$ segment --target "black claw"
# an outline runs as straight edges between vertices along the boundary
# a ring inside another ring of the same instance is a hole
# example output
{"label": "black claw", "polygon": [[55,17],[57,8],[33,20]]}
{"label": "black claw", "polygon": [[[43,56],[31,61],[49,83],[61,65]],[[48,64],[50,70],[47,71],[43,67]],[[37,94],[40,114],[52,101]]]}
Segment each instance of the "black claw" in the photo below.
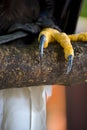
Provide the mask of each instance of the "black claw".
{"label": "black claw", "polygon": [[70,71],[71,71],[73,63],[73,57],[74,56],[70,55],[68,57],[68,65],[67,69],[67,73],[68,75]]}
{"label": "black claw", "polygon": [[41,35],[40,40],[39,48],[40,52],[40,56],[42,59],[43,55],[43,52],[44,44],[46,40],[46,39],[45,35]]}

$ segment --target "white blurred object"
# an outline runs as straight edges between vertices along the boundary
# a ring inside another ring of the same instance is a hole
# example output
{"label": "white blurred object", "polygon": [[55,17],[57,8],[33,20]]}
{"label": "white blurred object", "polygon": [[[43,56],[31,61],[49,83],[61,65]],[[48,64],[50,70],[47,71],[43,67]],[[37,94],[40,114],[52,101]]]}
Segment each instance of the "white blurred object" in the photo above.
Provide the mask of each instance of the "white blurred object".
{"label": "white blurred object", "polygon": [[79,17],[77,24],[76,31],[76,33],[85,32],[87,32],[87,18],[83,17]]}
{"label": "white blurred object", "polygon": [[46,98],[51,95],[51,90],[52,86],[35,86],[35,87],[17,88],[8,89],[4,90],[0,90],[0,130],[46,130]]}

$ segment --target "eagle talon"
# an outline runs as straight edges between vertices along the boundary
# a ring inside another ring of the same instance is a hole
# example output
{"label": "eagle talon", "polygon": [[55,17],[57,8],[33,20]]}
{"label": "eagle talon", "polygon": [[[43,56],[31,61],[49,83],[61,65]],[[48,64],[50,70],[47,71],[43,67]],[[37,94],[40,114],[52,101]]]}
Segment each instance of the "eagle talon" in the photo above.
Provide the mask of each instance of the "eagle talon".
{"label": "eagle talon", "polygon": [[43,52],[44,46],[46,39],[45,35],[41,35],[40,38],[39,51],[40,49],[40,56],[42,59],[43,55]]}
{"label": "eagle talon", "polygon": [[68,62],[67,73],[65,74],[69,74],[72,68],[73,62],[73,57],[74,56],[70,55],[68,57]]}
{"label": "eagle talon", "polygon": [[47,48],[49,44],[55,42],[55,41],[60,44],[63,49],[64,49],[65,59],[68,60],[68,63],[67,72],[65,73],[69,74],[72,68],[74,56],[74,50],[72,45],[71,42],[71,41],[75,42],[73,41],[87,41],[87,32],[85,33],[77,34],[67,35],[66,33],[60,32],[57,30],[53,28],[51,28],[47,27],[49,28],[44,28],[40,33],[38,39],[39,44],[40,42],[39,50],[40,48],[40,58],[44,57],[43,56],[43,48]]}

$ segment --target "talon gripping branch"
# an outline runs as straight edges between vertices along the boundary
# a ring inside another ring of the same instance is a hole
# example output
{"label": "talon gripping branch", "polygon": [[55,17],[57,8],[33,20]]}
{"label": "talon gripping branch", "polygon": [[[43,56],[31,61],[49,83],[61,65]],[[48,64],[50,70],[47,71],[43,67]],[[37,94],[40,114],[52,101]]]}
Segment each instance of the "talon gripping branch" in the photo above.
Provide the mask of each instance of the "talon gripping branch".
{"label": "talon gripping branch", "polygon": [[[62,84],[63,82],[68,84],[69,78],[71,84],[76,81],[78,76],[78,82],[82,79],[87,82],[87,62],[85,62],[87,49],[85,49],[83,57],[78,55],[76,59],[74,57],[74,51],[72,46],[71,41],[87,41],[87,33],[83,33],[74,35],[74,33],[81,5],[83,0],[0,0],[0,44],[5,44],[0,46],[0,89],[5,89],[0,91],[0,130],[57,130],[61,129],[62,130],[66,130],[66,115],[65,92],[65,87],[58,85],[46,85],[49,84]],[[76,61],[76,68],[73,69],[74,76],[70,75],[65,75],[66,71],[64,67],[65,67],[65,62],[61,62],[62,60],[58,61],[57,56],[57,52],[60,51],[60,47],[58,48],[54,45],[49,48],[52,50],[46,49],[45,58],[43,57],[43,49],[48,47],[51,42],[55,42],[60,44],[64,51],[65,58],[68,62],[67,74],[71,71],[73,60],[74,58]],[[78,97],[78,90],[73,97],[69,97],[69,104],[71,108],[75,111],[72,106],[73,104],[77,105],[76,101],[80,101]],[[38,53],[41,58],[44,58],[44,64],[41,63],[38,57]],[[82,68],[83,63],[85,64],[84,69],[79,72],[78,69]],[[74,117],[72,112],[70,109],[69,114],[73,115],[69,118]],[[80,98],[83,102],[87,100]],[[76,100],[72,103],[72,98]],[[71,121],[70,119],[70,126],[72,127]],[[53,55],[49,54],[53,51]],[[26,42],[31,45],[26,45]],[[79,60],[79,68],[78,65],[78,58]],[[40,66],[43,70],[43,74],[42,72]],[[57,73],[61,70],[60,74]],[[7,47],[7,45],[10,41],[10,43]],[[13,89],[7,89],[11,87]],[[82,91],[87,95],[85,92],[87,91]],[[47,122],[47,128],[45,127]],[[38,40],[39,46],[37,43]],[[77,129],[76,122],[75,124]],[[29,41],[31,38],[31,42]],[[33,41],[35,42],[33,45]],[[81,105],[81,107],[85,105]],[[39,39],[36,41],[34,40]],[[47,59],[49,62],[48,64]],[[81,118],[82,120],[82,113]],[[40,49],[40,55],[39,53]]]}
{"label": "talon gripping branch", "polygon": [[[77,17],[73,18],[73,20],[77,20],[80,8],[81,2],[81,0],[78,0],[78,2],[72,2],[72,0],[67,0],[61,4],[60,0],[59,1],[55,0],[43,0],[45,1],[39,0],[32,0],[34,1],[28,0],[24,0],[20,1],[14,0],[2,0],[0,3],[0,34],[4,36],[1,36],[0,39],[0,44],[2,44],[8,42],[25,37],[31,35],[36,36],[37,33],[37,36],[40,32],[39,39],[40,44],[40,48],[41,56],[43,53],[43,47],[46,48],[50,42],[54,42],[56,41],[60,43],[60,44],[64,49],[65,57],[68,61],[68,66],[67,73],[69,73],[72,67],[72,64],[74,56],[74,52],[72,46],[70,42],[70,38],[72,41],[76,41],[80,40],[83,41],[87,41],[86,37],[87,37],[85,32],[85,34],[73,35],[68,37],[65,33],[61,33],[58,31],[62,30],[68,33],[67,30],[67,26],[66,19],[71,19],[69,18],[69,14],[67,18],[67,13],[71,11],[72,13],[72,5],[77,4],[78,4],[79,1],[79,7],[75,14],[76,14]],[[75,29],[75,26],[69,31],[73,33]],[[71,21],[75,23],[72,23],[76,25],[76,21]],[[62,21],[63,21],[66,23],[62,25]],[[62,12],[61,9],[61,8],[63,8]],[[40,37],[43,35],[43,38]],[[68,26],[72,26],[74,25],[70,25]],[[57,18],[58,15],[58,20]],[[58,5],[58,9],[57,7]],[[58,23],[59,21],[59,25]]]}

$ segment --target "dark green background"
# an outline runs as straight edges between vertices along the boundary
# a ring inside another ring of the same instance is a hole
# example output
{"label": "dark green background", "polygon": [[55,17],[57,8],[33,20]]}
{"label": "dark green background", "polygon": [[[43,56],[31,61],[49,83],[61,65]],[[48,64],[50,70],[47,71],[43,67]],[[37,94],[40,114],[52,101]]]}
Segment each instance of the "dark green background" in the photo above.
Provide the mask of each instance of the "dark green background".
{"label": "dark green background", "polygon": [[83,0],[83,3],[81,11],[80,16],[87,17],[87,0]]}

